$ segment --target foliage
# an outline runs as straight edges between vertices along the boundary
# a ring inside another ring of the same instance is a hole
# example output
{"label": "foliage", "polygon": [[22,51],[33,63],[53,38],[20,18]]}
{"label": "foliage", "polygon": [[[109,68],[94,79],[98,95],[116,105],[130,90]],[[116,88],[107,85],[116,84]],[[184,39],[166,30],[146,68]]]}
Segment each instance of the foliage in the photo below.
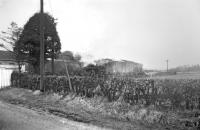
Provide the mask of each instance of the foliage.
{"label": "foliage", "polygon": [[23,29],[16,24],[15,22],[11,22],[10,27],[9,26],[7,31],[2,31],[0,35],[0,39],[4,42],[1,44],[1,48],[2,47],[8,51],[14,54],[16,58],[16,60],[18,63],[19,72],[21,72],[21,67],[22,63],[24,60],[23,54],[22,56],[20,53],[17,53],[19,52],[15,49],[14,49],[16,46],[16,42],[18,41]]}
{"label": "foliage", "polygon": [[81,68],[83,66],[83,62],[82,64],[81,60],[82,59],[81,55],[77,54],[72,53],[74,52],[69,51],[65,51],[63,52],[59,55],[58,59],[66,61],[67,63],[71,63],[74,64],[72,63],[78,64]]}
{"label": "foliage", "polygon": [[65,60],[70,61],[68,60],[73,61],[74,59],[73,52],[69,51],[66,51],[62,52],[59,56],[59,58]]}
{"label": "foliage", "polygon": [[15,44],[18,40],[21,33],[23,29],[16,24],[18,23],[12,22],[11,21],[10,27],[8,27],[7,31],[2,31],[0,35],[0,39],[6,44],[5,46],[9,48],[10,51],[12,51],[12,50],[15,46]]}
{"label": "foliage", "polygon": [[[26,55],[26,56],[29,60],[29,63],[33,66],[34,70],[35,73],[39,73],[39,69],[40,59],[39,61],[40,55],[40,18],[41,14],[39,13],[37,13],[33,15],[25,25],[21,35],[16,45],[15,49],[19,51],[19,53]],[[46,13],[43,14],[44,24],[44,36],[45,52],[44,50],[45,56],[45,61],[47,61],[47,58],[57,58],[58,54],[60,53],[61,45],[60,41],[56,28],[56,20],[50,15]]]}
{"label": "foliage", "polygon": [[[81,75],[82,69],[83,64],[81,60],[81,56],[78,54],[74,54],[73,52],[69,51],[65,51],[60,54],[59,53],[58,60],[55,60],[54,65],[55,69],[55,73],[53,74],[62,75],[66,75],[66,67],[67,65],[68,71],[70,76],[77,75]],[[49,61],[46,65],[46,72],[51,72],[51,66]],[[66,66],[65,65],[66,63]]]}
{"label": "foliage", "polygon": [[[72,88],[71,90],[68,84],[68,79],[64,76],[47,76],[45,79],[45,91],[52,91],[58,93],[63,93],[73,92],[81,96],[92,97],[95,95],[99,95],[104,97],[108,99],[108,101],[123,101],[131,105],[143,105],[147,106],[152,105],[168,109],[200,109],[200,79],[191,79],[187,80],[183,79],[177,80],[170,79],[170,80],[164,79],[166,80],[156,79],[140,79],[112,78],[107,79],[91,77],[71,77]],[[21,75],[21,85],[20,87],[32,89],[34,90],[39,89],[39,76],[33,76],[25,74]],[[15,87],[19,76],[18,77],[16,73],[12,73],[12,83]]]}
{"label": "foliage", "polygon": [[[82,69],[78,63],[66,63],[67,65],[68,71],[70,76],[78,75],[80,76],[83,70]],[[59,76],[66,75],[66,67],[64,63],[64,61],[55,61],[54,65],[55,67],[55,73],[53,74],[57,75],[61,75]],[[45,70],[47,73],[51,73],[51,66],[49,61],[47,64],[46,62],[45,69]]]}
{"label": "foliage", "polygon": [[102,77],[106,76],[107,72],[106,74],[106,70],[105,66],[99,66],[91,64],[88,64],[87,66],[83,68],[84,72],[85,72],[85,76],[98,77]]}

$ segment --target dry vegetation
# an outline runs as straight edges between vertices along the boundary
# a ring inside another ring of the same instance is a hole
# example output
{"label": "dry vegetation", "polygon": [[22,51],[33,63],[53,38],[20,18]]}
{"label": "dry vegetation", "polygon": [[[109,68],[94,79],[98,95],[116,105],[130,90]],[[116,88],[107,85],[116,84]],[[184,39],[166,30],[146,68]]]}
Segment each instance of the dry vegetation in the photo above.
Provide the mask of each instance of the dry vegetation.
{"label": "dry vegetation", "polygon": [[[36,97],[30,92],[25,98],[25,102],[20,98],[19,102],[26,105],[28,104],[32,106],[41,108],[46,111],[68,118],[78,121],[104,126],[111,127],[115,129],[131,129],[139,124],[138,128],[143,127],[149,129],[152,127],[155,129],[159,128],[160,129],[190,129],[199,128],[200,125],[199,120],[200,114],[199,110],[200,106],[200,86],[199,88],[200,80],[198,79],[141,79],[117,78],[105,79],[89,77],[80,78],[71,78],[73,88],[70,88],[65,77],[51,76],[45,79],[46,84],[45,93]],[[22,75],[21,79],[22,79],[20,87],[35,90],[39,88],[39,78],[36,76],[32,76]],[[14,76],[12,81],[16,84],[17,80]],[[12,98],[12,102],[15,103],[16,98]],[[30,103],[34,97],[33,103]],[[13,94],[17,96],[21,94]]]}
{"label": "dry vegetation", "polygon": [[56,115],[73,120],[81,122],[93,124],[99,126],[104,127],[121,130],[121,129],[126,130],[149,130],[151,129],[160,130],[168,128],[171,129],[177,129],[172,125],[164,126],[157,123],[155,121],[160,118],[163,114],[155,110],[153,107],[145,108],[142,106],[131,106],[123,102],[118,101],[114,102],[108,102],[104,97],[86,98],[82,97],[71,94],[67,95],[63,100],[62,96],[54,93],[49,93],[39,94],[39,95],[34,92],[30,90],[19,88],[8,88],[0,91],[0,100],[8,102],[14,104],[20,105],[28,108],[33,109],[41,113],[45,112]]}

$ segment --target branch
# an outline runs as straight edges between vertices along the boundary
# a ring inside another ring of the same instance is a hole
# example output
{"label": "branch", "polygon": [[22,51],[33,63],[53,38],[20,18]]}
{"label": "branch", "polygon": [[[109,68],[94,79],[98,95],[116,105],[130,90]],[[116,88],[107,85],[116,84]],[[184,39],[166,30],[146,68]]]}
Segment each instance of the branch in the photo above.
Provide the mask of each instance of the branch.
{"label": "branch", "polygon": [[14,54],[17,55],[17,53],[7,48],[4,44],[0,44],[0,48],[1,47]]}

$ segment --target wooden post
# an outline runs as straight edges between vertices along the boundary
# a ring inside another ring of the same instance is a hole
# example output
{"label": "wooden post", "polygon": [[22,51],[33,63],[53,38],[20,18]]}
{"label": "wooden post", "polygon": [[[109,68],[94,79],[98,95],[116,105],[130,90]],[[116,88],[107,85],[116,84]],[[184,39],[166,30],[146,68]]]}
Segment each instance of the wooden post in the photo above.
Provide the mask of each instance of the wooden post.
{"label": "wooden post", "polygon": [[43,9],[43,0],[40,0],[40,8],[41,6],[40,11],[40,89],[42,92],[44,85],[43,87],[44,83],[44,26],[43,28],[44,24]]}

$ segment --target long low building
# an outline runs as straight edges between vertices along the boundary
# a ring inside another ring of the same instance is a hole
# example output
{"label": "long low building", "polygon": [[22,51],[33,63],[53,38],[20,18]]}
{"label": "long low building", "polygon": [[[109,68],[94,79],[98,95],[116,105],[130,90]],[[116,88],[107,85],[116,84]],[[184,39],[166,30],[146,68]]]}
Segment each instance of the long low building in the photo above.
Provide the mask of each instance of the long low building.
{"label": "long low building", "polygon": [[106,67],[106,71],[109,73],[120,73],[124,74],[129,73],[139,73],[143,71],[143,66],[142,64],[131,61],[126,60],[116,61],[109,59],[104,59],[96,61],[96,65],[100,65],[98,66],[102,65]]}

